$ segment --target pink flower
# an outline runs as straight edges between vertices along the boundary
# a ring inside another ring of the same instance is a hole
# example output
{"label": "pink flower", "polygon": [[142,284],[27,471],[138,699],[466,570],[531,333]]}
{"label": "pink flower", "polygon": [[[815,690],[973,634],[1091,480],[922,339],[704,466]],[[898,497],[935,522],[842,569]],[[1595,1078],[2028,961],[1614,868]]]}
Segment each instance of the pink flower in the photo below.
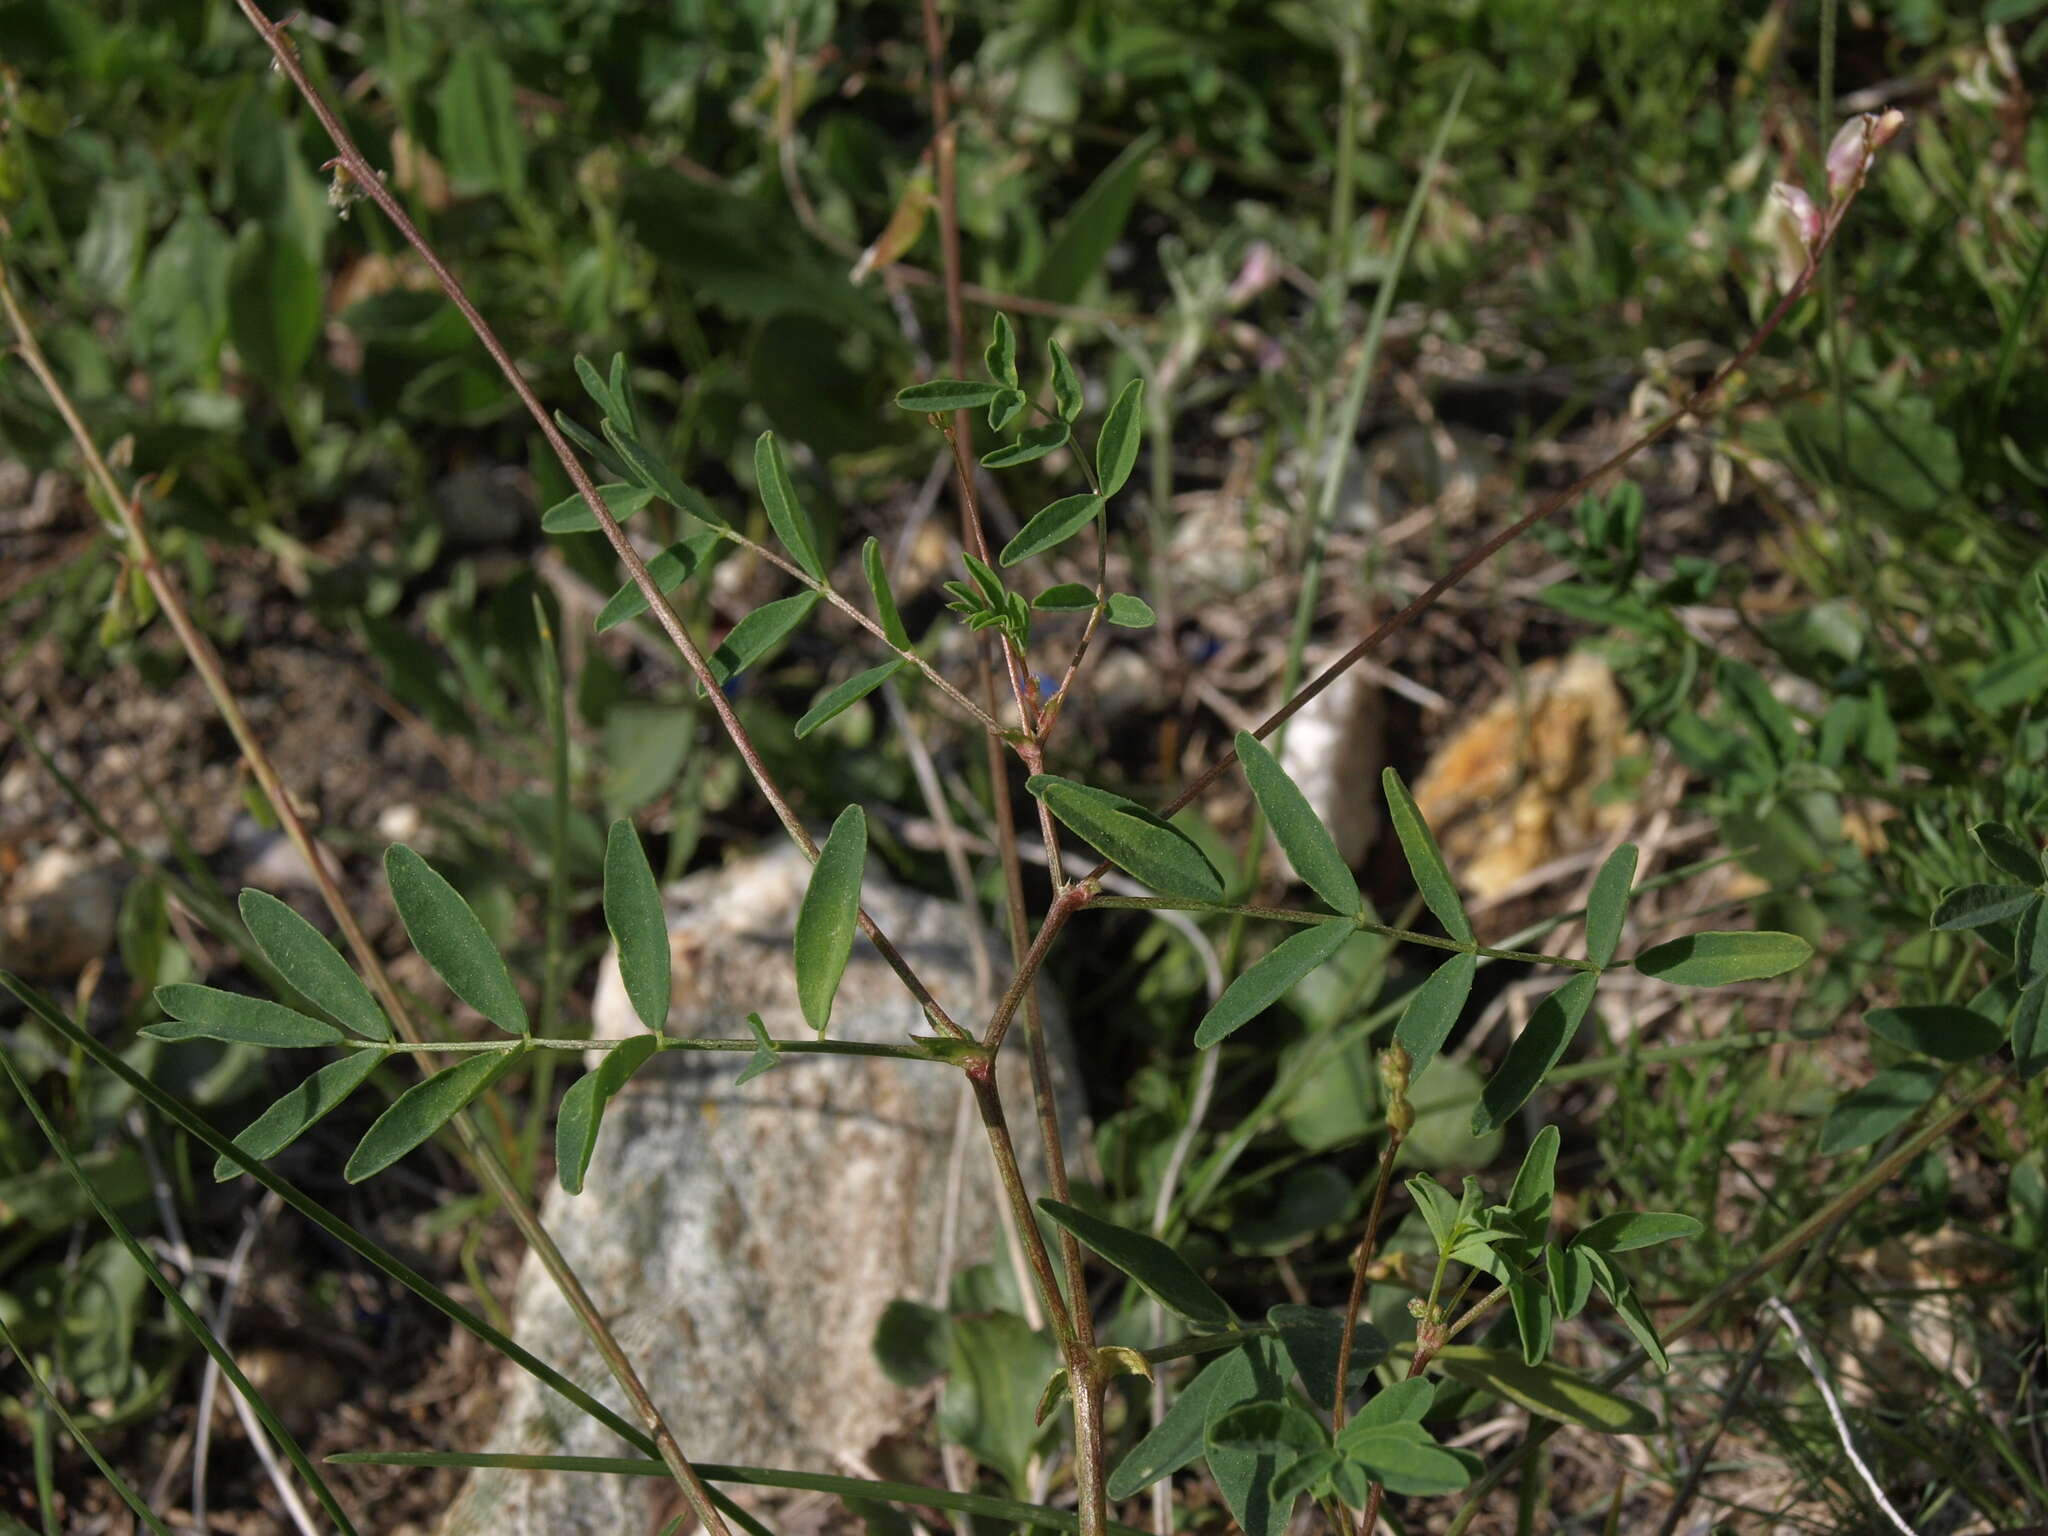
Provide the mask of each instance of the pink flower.
{"label": "pink flower", "polygon": [[1779,181],[1773,185],[1773,194],[1788,210],[1795,224],[1801,243],[1810,253],[1822,234],[1823,224],[1822,215],[1807,192],[1799,186]]}
{"label": "pink flower", "polygon": [[1830,201],[1836,203],[1860,188],[1877,151],[1894,137],[1905,122],[1904,114],[1895,109],[1888,109],[1881,114],[1861,114],[1845,122],[1838,131],[1827,153],[1826,166]]}

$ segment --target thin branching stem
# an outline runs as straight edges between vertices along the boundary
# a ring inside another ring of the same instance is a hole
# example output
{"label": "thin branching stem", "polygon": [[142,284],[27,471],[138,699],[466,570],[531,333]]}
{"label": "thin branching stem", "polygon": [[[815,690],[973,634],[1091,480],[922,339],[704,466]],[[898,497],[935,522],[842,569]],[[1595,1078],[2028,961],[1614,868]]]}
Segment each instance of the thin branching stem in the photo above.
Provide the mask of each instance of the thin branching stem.
{"label": "thin branching stem", "polygon": [[1501,949],[1382,924],[1363,918],[1303,909],[1228,903],[1209,903],[1179,898],[1099,895],[1089,899],[1087,906],[1098,909],[1193,911],[1310,926],[1347,920],[1359,931],[1402,942],[1496,960],[1548,965],[1598,973],[1604,967],[1587,959],[1537,952]]}

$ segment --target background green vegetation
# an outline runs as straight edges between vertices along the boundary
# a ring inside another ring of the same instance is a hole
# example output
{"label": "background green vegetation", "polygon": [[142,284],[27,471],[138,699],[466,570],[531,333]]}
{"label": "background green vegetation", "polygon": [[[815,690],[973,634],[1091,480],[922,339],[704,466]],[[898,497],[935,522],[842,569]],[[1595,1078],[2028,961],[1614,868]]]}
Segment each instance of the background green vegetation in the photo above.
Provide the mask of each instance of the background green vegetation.
{"label": "background green vegetation", "polygon": [[[1157,686],[1126,726],[1070,734],[1064,771],[1153,802],[1231,733],[1175,689],[1212,639],[1160,551],[1172,494],[1216,489],[1242,463],[1269,576],[1314,568],[1313,468],[1417,171],[1458,82],[1471,77],[1401,285],[1385,354],[1452,422],[1491,434],[1530,491],[1565,477],[1539,450],[1588,442],[1645,393],[1676,398],[1753,328],[1777,296],[1770,184],[1818,180],[1817,96],[1910,114],[1838,242],[1829,278],[1688,440],[1726,493],[1706,542],[1660,538],[1661,493],[1615,492],[1541,535],[1554,586],[1468,617],[1467,651],[1403,656],[1460,702],[1489,694],[1477,654],[1525,660],[1585,639],[1613,661],[1651,746],[1688,770],[1688,804],[1763,889],[1754,917],[1821,948],[1798,993],[1718,1024],[1809,1036],[1813,1050],[1722,1050],[1681,1021],[1653,1045],[1702,1047],[1676,1063],[1597,1042],[1541,1110],[1567,1133],[1559,1185],[1584,1213],[1629,1206],[1698,1212],[1706,1234],[1658,1252],[1641,1289],[1683,1304],[1827,1202],[1957,1067],[1864,1029],[1867,1008],[1946,1003],[2003,1019],[2038,965],[2026,919],[1930,929],[1952,888],[2020,880],[1970,829],[2000,821],[2038,857],[2048,816],[2048,326],[2044,326],[2048,28],[2037,0],[1847,4],[1827,52],[1818,6],[1388,1],[1373,5],[1033,1],[949,7],[971,349],[1002,301],[1035,358],[1056,335],[1090,376],[1092,412],[1141,375],[1154,413],[1118,555],[1175,629],[1145,652]],[[93,431],[154,481],[159,546],[189,585],[288,609],[437,737],[493,766],[491,801],[405,785],[437,832],[436,852],[528,978],[556,965],[584,985],[603,921],[586,903],[551,944],[540,672],[529,615],[545,557],[604,594],[620,579],[598,535],[543,536],[538,515],[569,490],[468,331],[370,210],[331,206],[325,142],[234,9],[210,0],[0,0],[0,250]],[[929,278],[848,272],[929,180],[927,75],[920,16],[905,4],[371,3],[310,6],[304,57],[553,407],[583,411],[572,358],[626,353],[652,441],[714,503],[758,522],[753,441],[777,432],[835,561],[901,529],[933,464],[933,436],[890,395],[945,366],[946,318]],[[1881,1282],[1862,1260],[1962,1234],[1990,1257],[1910,1284],[1964,1294],[1981,1375],[1962,1383],[1895,1320],[1884,1342],[1907,1355],[1855,1414],[1865,1453],[1922,1531],[2048,1520],[2038,1375],[2048,1208],[2039,1085],[2013,1088],[1838,1233],[1815,1324],[1834,1360],[1877,1345],[1837,1324]],[[1369,1052],[1422,970],[1366,943],[1232,1043],[1190,1153],[1171,1231],[1191,1260],[1266,1257],[1270,1290],[1338,1294],[1371,1153],[1376,1111]],[[0,1125],[0,1308],[115,1453],[151,1465],[148,1417],[186,1400],[190,1347],[14,1111]],[[608,817],[639,814],[671,874],[770,830],[683,683],[622,647],[589,645],[574,670],[569,883],[596,891]],[[1133,913],[1095,918],[1129,941],[1077,948],[1056,980],[1103,1021],[1086,1045],[1109,1215],[1143,1227],[1196,1095],[1201,957],[1171,930]],[[67,679],[161,689],[184,664],[104,533],[6,588],[0,666],[56,646]],[[738,702],[809,815],[854,799],[923,814],[910,769],[879,710],[797,744],[787,731],[838,660],[821,635],[749,673]],[[1876,1528],[1804,1373],[1788,1368],[1740,1397],[1731,1428],[1769,1506],[1833,1531]],[[162,1219],[122,1093],[84,1074],[30,1022],[0,1019],[75,1147],[143,1230]],[[158,878],[132,886],[96,1022],[125,1048],[156,1015],[149,990],[193,968]],[[138,1042],[131,1057],[229,1126],[276,1089],[252,1054],[203,1064]],[[23,368],[0,366],[0,452],[34,467],[72,464],[62,425]],[[1660,1406],[1690,1432],[1715,1419],[1727,1357],[1696,1338]],[[1472,1141],[1455,1106],[1417,1163],[1505,1179],[1527,1137]],[[91,1476],[11,1377],[0,1441],[55,1445],[49,1476],[82,1491]],[[1655,1520],[1684,1473],[1679,1436],[1644,1441],[1654,1467],[1610,1468]],[[1367,555],[1322,570],[1351,613],[1398,593],[1396,560]],[[874,850],[908,880],[947,890],[939,860],[881,827]],[[208,610],[229,655],[272,625],[241,601]],[[1362,439],[1410,420],[1414,401],[1383,383],[1369,396]],[[232,1235],[235,1218],[172,1172],[188,1225]],[[979,744],[934,725],[933,746],[974,796]],[[1057,491],[1043,463],[1004,477],[1018,519]],[[1428,576],[1511,513],[1431,535]],[[1564,1469],[1555,1514],[1598,1515],[1597,1479]],[[934,217],[896,255],[926,275],[942,266]],[[1230,284],[1269,249],[1282,278],[1244,298]],[[39,1478],[10,1462],[0,1485],[30,1519]],[[531,1149],[551,1101],[544,1076],[512,1141]],[[381,844],[372,815],[329,830],[343,847]],[[1522,1518],[1547,1529],[1546,1481],[1522,1483]],[[478,1226],[442,1258],[477,1283]],[[1732,639],[1686,622],[1703,607],[1741,616]],[[181,878],[229,878],[207,847]],[[931,592],[910,603],[914,634],[938,615]],[[1883,1071],[1889,1100],[1844,1099]]]}

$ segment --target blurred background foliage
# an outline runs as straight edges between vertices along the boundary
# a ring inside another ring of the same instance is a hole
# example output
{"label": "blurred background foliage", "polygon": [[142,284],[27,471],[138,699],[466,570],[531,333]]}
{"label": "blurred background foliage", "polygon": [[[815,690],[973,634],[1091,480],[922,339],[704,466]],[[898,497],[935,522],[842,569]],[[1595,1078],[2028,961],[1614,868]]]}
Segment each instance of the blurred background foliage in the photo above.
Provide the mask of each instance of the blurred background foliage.
{"label": "blurred background foliage", "polygon": [[[1900,106],[1912,126],[1881,162],[1837,249],[1830,278],[1694,434],[1722,537],[1676,553],[1656,538],[1657,507],[1624,489],[1547,532],[1542,650],[1584,636],[1615,665],[1633,712],[1763,892],[1759,923],[1806,933],[1831,955],[1786,1027],[1827,1028],[1873,988],[1915,1000],[1967,999],[2011,970],[1973,936],[1925,931],[1943,888],[1986,877],[1967,828],[1987,818],[2038,831],[2048,814],[2048,435],[2045,323],[2048,11],[2039,0],[1849,0],[1825,60],[1816,5],[1582,1],[1022,0],[948,5],[970,337],[1004,306],[1035,356],[1057,335],[1089,374],[1092,410],[1139,373],[1173,453],[1141,473],[1122,545],[1156,590],[1180,581],[1162,543],[1169,498],[1246,477],[1269,572],[1299,574],[1311,550],[1314,465],[1418,165],[1458,82],[1472,78],[1402,283],[1388,352],[1448,416],[1492,436],[1530,490],[1556,475],[1534,452],[1684,393],[1772,307],[1788,269],[1771,183],[1817,179],[1819,79],[1842,112]],[[408,716],[506,766],[502,797],[429,804],[444,854],[499,937],[537,958],[546,807],[530,603],[549,560],[603,596],[619,579],[598,535],[542,536],[538,514],[569,489],[466,328],[395,235],[320,171],[329,149],[236,10],[218,0],[0,0],[0,202],[5,254],[58,367],[101,440],[152,483],[158,538],[229,651],[264,625],[245,578],[257,571],[318,634],[347,638]],[[808,504],[840,555],[901,527],[933,465],[931,436],[887,399],[910,379],[947,371],[923,20],[905,1],[315,0],[297,25],[307,64],[551,405],[579,412],[573,357],[622,351],[666,459],[736,519],[759,519],[751,445],[765,427],[792,445]],[[1234,1051],[1175,1220],[1186,1245],[1281,1254],[1347,1220],[1358,1169],[1333,1178],[1317,1154],[1373,1126],[1367,1047],[1414,978],[1365,944],[1291,1001],[1289,1022]],[[764,824],[680,682],[616,646],[579,654],[573,874],[594,884],[602,817],[652,811],[671,872]],[[115,1422],[161,1400],[179,1349],[117,1250],[64,1251],[82,1207],[20,1131],[0,1123],[0,1299],[43,1340],[74,1319],[63,1372]],[[1121,1022],[1098,1042],[1105,1203],[1142,1224],[1194,1093],[1184,1037],[1203,967],[1173,931],[1131,920],[1132,944],[1071,960],[1067,984],[1119,1000]],[[1758,1053],[1683,1078],[1634,1070],[1582,1138],[1586,1176],[1643,1205],[1714,1204],[1729,1144],[1775,1113],[1817,1132],[1832,1093]],[[54,645],[75,684],[126,672],[161,688],[183,668],[113,543],[89,536],[0,593],[0,665]],[[775,768],[814,807],[857,797],[915,806],[909,766],[859,711],[806,747],[771,729]],[[2038,1093],[1994,1130],[2016,1172],[1990,1236],[2009,1257],[2033,1253],[2048,1226]],[[142,882],[121,917],[127,1030],[146,1022],[148,987],[191,968],[158,882]],[[72,1096],[67,1126],[126,1202],[146,1210],[150,1176],[105,1085]],[[0,455],[34,468],[71,462],[62,425],[24,370],[0,367]],[[824,636],[797,641],[741,695],[753,721],[788,724],[834,663]],[[1157,796],[1178,753],[1147,749],[1177,701],[1149,696],[1146,730],[1073,770]],[[1786,1229],[1845,1176],[1840,1162],[1791,1160],[1745,1242]],[[1946,1171],[1932,1159],[1863,1240],[1943,1225]],[[228,1120],[260,1087],[230,1051],[181,1090]],[[1731,1256],[1711,1238],[1671,1255],[1670,1290],[1702,1291]],[[1357,608],[1396,589],[1370,552],[1336,572]],[[1380,387],[1363,421],[1367,441],[1410,418],[1414,397]],[[1196,612],[1153,653],[1162,680],[1205,643]],[[1450,1134],[1424,1155],[1483,1167],[1500,1148]],[[898,869],[943,890],[935,859],[884,838]],[[1020,507],[1054,482],[1044,463],[1003,482]],[[1693,621],[1708,606],[1741,616],[1733,638]],[[1330,1242],[1301,1261],[1311,1281],[1343,1262]],[[2039,1323],[2039,1264],[2014,1267]]]}

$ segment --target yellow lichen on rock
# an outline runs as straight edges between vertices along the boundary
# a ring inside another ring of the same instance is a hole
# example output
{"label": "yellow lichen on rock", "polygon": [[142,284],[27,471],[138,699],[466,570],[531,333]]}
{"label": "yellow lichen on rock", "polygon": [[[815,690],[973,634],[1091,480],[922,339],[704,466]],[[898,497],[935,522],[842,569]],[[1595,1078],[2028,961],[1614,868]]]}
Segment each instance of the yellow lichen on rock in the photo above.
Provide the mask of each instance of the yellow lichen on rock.
{"label": "yellow lichen on rock", "polygon": [[1631,810],[1624,802],[1599,803],[1596,797],[1619,758],[1644,750],[1641,736],[1628,730],[1626,705],[1608,667],[1595,656],[1577,652],[1559,661],[1539,661],[1520,673],[1514,684],[1440,746],[1415,787],[1416,800],[1460,883],[1478,900],[1496,896],[1547,862],[1603,842],[1624,824]]}

